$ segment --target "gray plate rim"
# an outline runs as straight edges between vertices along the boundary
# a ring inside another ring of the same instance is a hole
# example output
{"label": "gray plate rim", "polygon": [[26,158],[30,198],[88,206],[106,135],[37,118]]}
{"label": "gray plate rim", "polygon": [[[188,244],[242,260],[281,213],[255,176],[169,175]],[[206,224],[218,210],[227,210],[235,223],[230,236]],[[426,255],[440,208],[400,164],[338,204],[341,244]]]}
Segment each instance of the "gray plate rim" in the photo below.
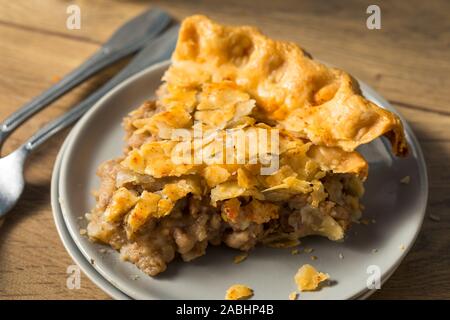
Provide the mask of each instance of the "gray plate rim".
{"label": "gray plate rim", "polygon": [[125,294],[106,280],[101,274],[97,272],[83,255],[77,247],[77,246],[70,234],[65,223],[60,207],[59,200],[58,182],[60,175],[60,171],[61,159],[65,150],[65,148],[70,138],[70,134],[66,138],[58,153],[52,173],[51,186],[51,204],[54,222],[59,236],[63,245],[71,258],[80,268],[89,279],[102,290],[116,300],[128,300],[131,298]]}

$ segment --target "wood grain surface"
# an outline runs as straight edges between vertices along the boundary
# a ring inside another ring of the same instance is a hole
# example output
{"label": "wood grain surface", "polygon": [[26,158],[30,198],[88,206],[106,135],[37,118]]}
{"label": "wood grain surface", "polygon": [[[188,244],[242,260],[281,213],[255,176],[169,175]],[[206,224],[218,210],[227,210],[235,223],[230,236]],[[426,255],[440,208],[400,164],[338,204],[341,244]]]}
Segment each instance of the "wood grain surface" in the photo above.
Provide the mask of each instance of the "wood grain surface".
{"label": "wood grain surface", "polygon": [[[412,126],[425,153],[430,178],[430,195],[425,222],[416,244],[396,272],[381,289],[373,295],[372,299],[450,299],[450,18],[450,2],[445,0],[437,1],[378,1],[382,15],[382,30],[367,30],[366,25],[366,8],[373,1],[245,1],[239,0],[181,1],[117,1],[0,0],[0,121],[77,66],[98,48],[119,25],[146,8],[157,5],[165,9],[178,19],[197,13],[203,13],[223,23],[255,25],[274,38],[295,41],[305,48],[317,58],[340,67],[368,83],[393,104]],[[106,299],[110,298],[83,275],[80,289],[70,290],[66,287],[67,267],[73,263],[60,241],[53,221],[50,203],[50,187],[51,173],[56,155],[68,131],[51,139],[32,156],[26,167],[26,187],[22,199],[0,227],[0,299]],[[120,66],[114,66],[85,83],[32,118],[12,135],[2,150],[2,155],[6,155],[45,123],[67,110],[116,72]],[[81,7],[81,30],[66,30],[66,7],[74,2]],[[430,220],[429,215],[440,217],[440,221]]]}

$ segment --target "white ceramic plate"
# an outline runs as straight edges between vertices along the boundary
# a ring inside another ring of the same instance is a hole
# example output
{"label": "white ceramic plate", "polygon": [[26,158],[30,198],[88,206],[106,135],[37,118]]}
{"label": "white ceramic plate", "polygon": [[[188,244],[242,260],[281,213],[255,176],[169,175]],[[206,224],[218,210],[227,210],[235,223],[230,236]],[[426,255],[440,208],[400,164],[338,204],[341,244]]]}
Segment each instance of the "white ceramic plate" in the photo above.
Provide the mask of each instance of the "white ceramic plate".
{"label": "white ceramic plate", "polygon": [[[123,300],[129,300],[130,298],[119,290],[111,283],[108,282],[105,278],[101,276],[79,250],[72,238],[66,226],[58,199],[59,199],[59,193],[58,189],[60,172],[61,159],[65,149],[65,146],[71,138],[67,137],[66,141],[61,148],[56,160],[52,174],[51,189],[51,203],[56,227],[63,244],[73,260],[89,278],[100,288],[114,299]],[[360,296],[356,297],[356,299],[366,299],[375,291],[366,291]],[[382,282],[386,281],[390,275],[388,275]]]}
{"label": "white ceramic plate", "polygon": [[[123,300],[129,300],[130,298],[118,289],[111,283],[99,274],[88,260],[83,255],[77,247],[70,234],[65,224],[59,201],[59,183],[61,160],[65,151],[65,147],[73,134],[67,137],[57,156],[52,174],[51,189],[51,203],[56,227],[63,244],[71,257],[74,261],[88,277],[92,281],[100,288],[114,299]],[[367,290],[354,299],[367,299],[374,291]],[[382,284],[394,273],[395,269],[393,269],[391,273],[385,276],[382,280]]]}
{"label": "white ceramic plate", "polygon": [[[302,240],[304,245],[314,248],[314,253],[319,259],[313,262],[308,254],[290,255],[290,250],[259,248],[253,250],[247,260],[237,266],[231,262],[237,251],[226,248],[209,248],[206,255],[190,263],[185,263],[178,260],[170,264],[167,271],[154,278],[148,277],[131,264],[121,261],[115,252],[105,255],[98,251],[105,246],[92,243],[79,234],[80,227],[86,227],[85,222],[79,219],[94,206],[94,201],[90,192],[98,187],[98,180],[94,173],[101,162],[121,155],[124,134],[120,124],[123,117],[146,99],[150,98],[160,83],[160,79],[170,62],[165,62],[146,69],[118,86],[97,103],[78,123],[73,130],[61,160],[61,169],[58,188],[62,213],[68,229],[78,248],[87,259],[95,261],[94,268],[106,279],[128,296],[138,299],[222,299],[225,291],[232,283],[244,283],[254,288],[256,299],[285,299],[295,288],[293,277],[300,264],[311,263],[321,271],[330,273],[334,284],[316,292],[302,293],[302,299],[344,299],[355,298],[366,292],[367,268],[373,265],[378,266],[384,281],[392,273],[411,247],[419,231],[424,216],[428,193],[426,168],[420,148],[409,126],[405,123],[408,141],[411,146],[411,155],[406,159],[397,159],[390,154],[388,145],[384,140],[378,139],[360,150],[370,163],[370,172],[363,201],[366,208],[364,214],[367,219],[376,219],[377,223],[369,225],[354,225],[344,243],[331,242],[318,236]],[[395,111],[388,103],[365,84],[361,83],[362,91],[366,97],[388,109]],[[401,185],[398,181],[407,175],[411,176],[411,184]],[[344,254],[344,259],[339,259],[339,253]]]}
{"label": "white ceramic plate", "polygon": [[[61,160],[64,153],[65,147],[70,139],[71,135],[69,135],[60,150],[56,159],[53,171],[51,185],[51,203],[56,227],[63,244],[73,260],[94,283],[105,292],[115,299],[122,300],[128,300],[130,298],[118,289],[111,283],[99,274],[88,260],[83,255],[77,247],[70,234],[65,224],[59,201],[59,189],[58,191],[60,172]],[[367,290],[354,299],[367,299],[374,291]],[[382,279],[383,284],[395,270],[391,270],[393,271]]]}

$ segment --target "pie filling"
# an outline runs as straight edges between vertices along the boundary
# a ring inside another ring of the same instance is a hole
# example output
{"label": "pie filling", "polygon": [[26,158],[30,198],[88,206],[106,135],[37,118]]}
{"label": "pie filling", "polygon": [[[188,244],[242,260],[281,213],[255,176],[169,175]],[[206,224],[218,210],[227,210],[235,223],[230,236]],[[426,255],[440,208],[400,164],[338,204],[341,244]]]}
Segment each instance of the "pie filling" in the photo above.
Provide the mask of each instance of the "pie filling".
{"label": "pie filling", "polygon": [[[313,60],[294,44],[270,40],[253,28],[221,26],[202,16],[192,16],[183,21],[177,46],[172,58],[172,65],[165,74],[155,101],[147,101],[124,119],[126,146],[122,157],[104,162],[97,171],[102,184],[96,194],[97,205],[87,217],[89,221],[87,230],[90,238],[109,245],[120,252],[122,258],[135,264],[144,272],[153,276],[165,270],[168,263],[178,255],[186,262],[205,254],[208,245],[224,245],[247,252],[258,244],[276,247],[286,247],[298,244],[299,238],[311,235],[320,235],[334,241],[343,239],[352,222],[360,219],[362,208],[359,201],[364,192],[363,183],[368,173],[368,163],[354,148],[383,135],[391,140],[393,153],[402,157],[407,151],[402,125],[397,116],[373,104],[360,95],[357,84],[345,72],[325,66]],[[230,134],[243,133],[241,144],[248,147],[240,154],[235,144],[225,144]],[[184,150],[188,158],[174,159],[175,150]],[[259,138],[262,131],[266,137],[274,137],[263,143]]]}

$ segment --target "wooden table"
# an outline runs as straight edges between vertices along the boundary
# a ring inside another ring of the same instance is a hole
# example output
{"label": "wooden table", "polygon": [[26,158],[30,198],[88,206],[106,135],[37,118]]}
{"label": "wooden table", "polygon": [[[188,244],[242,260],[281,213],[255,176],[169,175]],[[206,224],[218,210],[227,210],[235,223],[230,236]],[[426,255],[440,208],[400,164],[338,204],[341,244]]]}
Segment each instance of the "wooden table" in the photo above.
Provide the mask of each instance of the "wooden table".
{"label": "wooden table", "polygon": [[[389,281],[372,297],[376,299],[396,298],[450,299],[450,120],[450,1],[438,1],[378,2],[381,8],[382,30],[367,30],[366,25],[366,8],[373,1],[258,1],[257,5],[252,1],[154,1],[178,19],[196,13],[203,13],[223,23],[256,25],[271,37],[296,41],[318,58],[343,68],[371,85],[392,103],[411,124],[419,139],[427,161],[430,180],[430,195],[427,213],[441,217],[439,222],[426,218],[420,235],[413,249]],[[150,5],[144,1],[71,1],[81,6],[81,30],[67,30],[66,23],[68,2],[55,0],[13,1],[2,0],[0,14],[0,120],[4,118],[78,65],[97,49],[114,29]],[[66,288],[67,267],[73,263],[63,247],[55,229],[50,206],[50,179],[55,158],[67,131],[55,137],[36,152],[29,161],[26,170],[27,185],[23,197],[0,229],[0,299],[40,298],[63,299],[105,299],[109,297],[83,276],[80,290],[70,290]],[[14,149],[31,133],[56,116],[64,112],[117,71],[117,66],[95,77],[34,117],[12,135],[3,149],[3,155]]]}

